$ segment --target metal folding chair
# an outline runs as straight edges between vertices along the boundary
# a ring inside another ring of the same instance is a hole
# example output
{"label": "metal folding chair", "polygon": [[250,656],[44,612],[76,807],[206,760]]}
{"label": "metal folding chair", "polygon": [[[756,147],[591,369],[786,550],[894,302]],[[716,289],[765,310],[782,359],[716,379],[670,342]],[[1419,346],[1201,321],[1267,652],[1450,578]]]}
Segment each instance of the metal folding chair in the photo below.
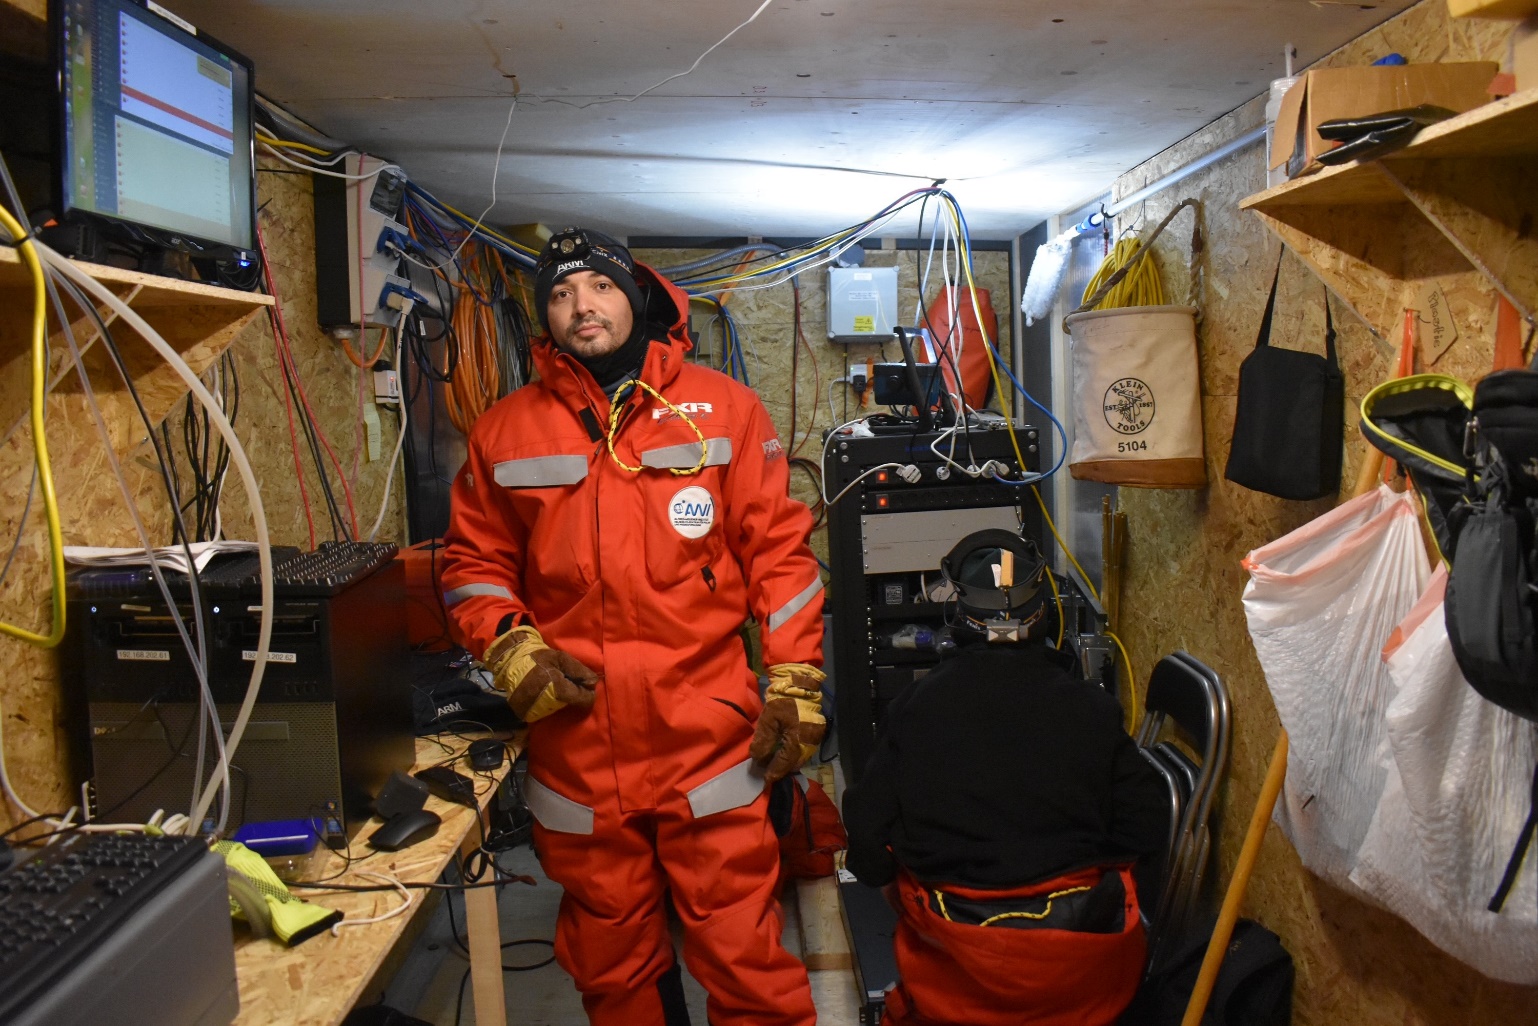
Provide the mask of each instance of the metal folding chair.
{"label": "metal folding chair", "polygon": [[[1231,728],[1231,707],[1226,689],[1217,674],[1183,650],[1166,657],[1157,664],[1150,678],[1145,715],[1137,734],[1137,744],[1165,765],[1180,784],[1190,783],[1190,796],[1181,809],[1174,844],[1150,932],[1150,968],[1187,923],[1199,895],[1212,845],[1208,820],[1227,761]],[[1170,723],[1180,729],[1200,756],[1198,761],[1160,737]]]}
{"label": "metal folding chair", "polygon": [[1140,753],[1160,775],[1165,784],[1171,811],[1167,840],[1164,850],[1156,856],[1142,860],[1134,868],[1133,873],[1145,925],[1151,925],[1163,895],[1167,888],[1168,874],[1174,863],[1180,826],[1189,790],[1176,772],[1153,749],[1139,748]]}

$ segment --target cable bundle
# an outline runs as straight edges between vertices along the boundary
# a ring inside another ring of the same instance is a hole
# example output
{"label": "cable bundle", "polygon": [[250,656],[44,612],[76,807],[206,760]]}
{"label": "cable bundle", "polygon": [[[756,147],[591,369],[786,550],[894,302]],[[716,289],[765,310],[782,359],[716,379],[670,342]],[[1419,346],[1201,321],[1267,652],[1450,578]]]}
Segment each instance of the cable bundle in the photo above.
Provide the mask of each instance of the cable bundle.
{"label": "cable bundle", "polygon": [[1165,296],[1161,278],[1152,258],[1137,259],[1142,244],[1135,238],[1124,238],[1118,242],[1102,263],[1085,289],[1081,302],[1086,304],[1112,276],[1129,263],[1137,261],[1124,278],[1110,289],[1099,303],[1086,309],[1101,310],[1138,306],[1165,306]]}

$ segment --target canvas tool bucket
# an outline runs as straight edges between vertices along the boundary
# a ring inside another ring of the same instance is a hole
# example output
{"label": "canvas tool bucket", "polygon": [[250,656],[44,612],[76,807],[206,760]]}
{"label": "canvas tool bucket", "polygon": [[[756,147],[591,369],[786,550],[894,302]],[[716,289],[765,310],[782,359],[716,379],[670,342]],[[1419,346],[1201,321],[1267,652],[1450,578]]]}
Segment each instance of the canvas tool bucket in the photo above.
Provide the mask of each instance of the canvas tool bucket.
{"label": "canvas tool bucket", "polygon": [[1193,306],[1140,306],[1071,314],[1065,321],[1072,338],[1072,367],[1076,396],[1070,470],[1074,478],[1128,486],[1158,488],[1199,488],[1206,485],[1195,318],[1197,311]]}

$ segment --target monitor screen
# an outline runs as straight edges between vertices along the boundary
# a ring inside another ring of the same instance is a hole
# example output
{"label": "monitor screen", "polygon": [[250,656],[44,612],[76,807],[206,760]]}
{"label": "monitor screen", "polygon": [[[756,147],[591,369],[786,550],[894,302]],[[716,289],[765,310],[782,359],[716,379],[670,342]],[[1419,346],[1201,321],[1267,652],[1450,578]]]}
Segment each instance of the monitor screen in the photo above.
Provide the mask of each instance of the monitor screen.
{"label": "monitor screen", "polygon": [[187,248],[253,249],[252,67],[245,59],[131,0],[55,0],[61,43],[61,87],[63,103],[62,191],[63,213],[84,212],[148,230],[144,240],[164,245],[195,244]]}

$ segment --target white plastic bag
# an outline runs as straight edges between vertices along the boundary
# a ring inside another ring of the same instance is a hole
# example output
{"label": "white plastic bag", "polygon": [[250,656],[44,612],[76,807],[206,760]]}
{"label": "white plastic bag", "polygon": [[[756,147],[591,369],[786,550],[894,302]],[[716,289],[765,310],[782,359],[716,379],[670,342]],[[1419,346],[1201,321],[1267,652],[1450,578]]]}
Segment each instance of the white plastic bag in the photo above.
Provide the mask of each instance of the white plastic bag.
{"label": "white plastic bag", "polygon": [[1487,911],[1487,903],[1501,878],[1507,858],[1528,813],[1534,759],[1538,757],[1538,726],[1483,699],[1462,678],[1448,641],[1443,610],[1446,570],[1439,567],[1422,597],[1383,650],[1394,691],[1385,719],[1392,758],[1383,802],[1363,844],[1352,879],[1372,900],[1403,918],[1443,950],[1492,978],[1525,985],[1538,984],[1538,871],[1529,859],[1500,915]]}
{"label": "white plastic bag", "polygon": [[1243,563],[1252,576],[1243,599],[1249,631],[1291,746],[1286,783],[1274,816],[1310,871],[1347,891],[1361,893],[1349,878],[1385,787],[1387,764],[1385,714],[1392,691],[1380,650],[1424,589],[1428,573],[1413,497],[1382,488],[1340,506],[1282,538],[1250,553]]}

